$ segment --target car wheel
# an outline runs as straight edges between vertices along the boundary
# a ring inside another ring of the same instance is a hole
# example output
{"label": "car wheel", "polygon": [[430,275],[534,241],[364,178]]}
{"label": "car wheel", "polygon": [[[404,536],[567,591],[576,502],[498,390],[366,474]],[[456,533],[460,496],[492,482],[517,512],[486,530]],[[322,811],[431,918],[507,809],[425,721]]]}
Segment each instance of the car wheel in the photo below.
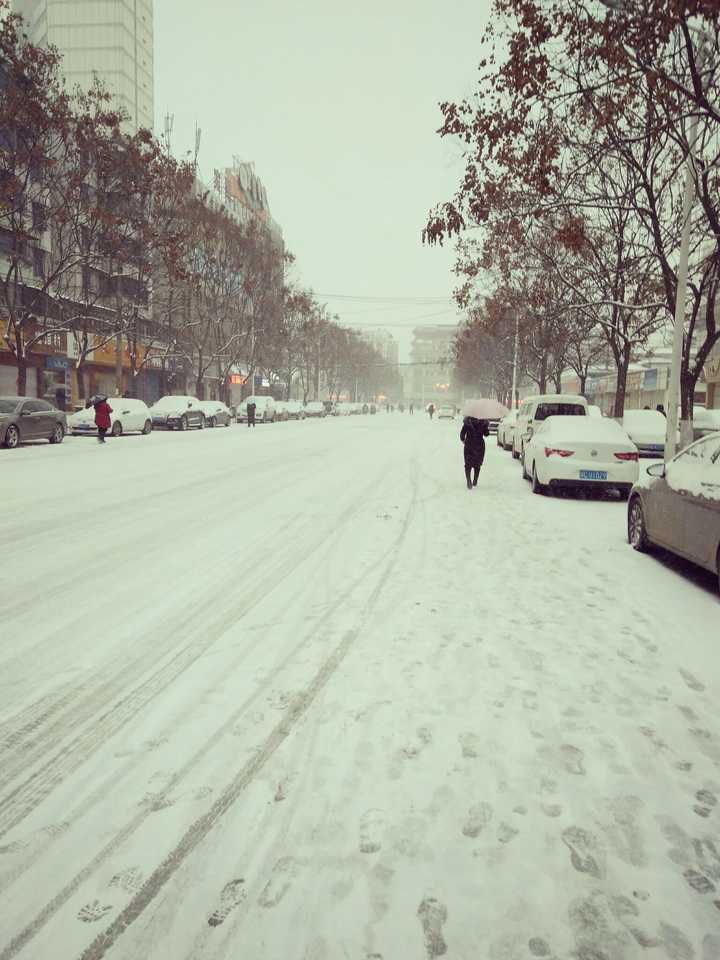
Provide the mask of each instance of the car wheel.
{"label": "car wheel", "polygon": [[58,423],[56,424],[50,437],[49,442],[53,444],[57,444],[62,442],[64,438],[64,431],[62,425]]}
{"label": "car wheel", "polygon": [[7,429],[5,437],[4,444],[8,449],[14,449],[20,444],[20,434],[18,428],[12,423]]}
{"label": "car wheel", "polygon": [[180,421],[179,428],[182,431],[186,431],[188,428],[188,421],[186,416],[182,416]]}
{"label": "car wheel", "polygon": [[[530,480],[531,478],[527,471],[525,460],[525,453],[524,448],[521,453],[522,474],[523,480]],[[533,467],[534,470],[534,464]]]}
{"label": "car wheel", "polygon": [[512,457],[515,461],[519,459],[519,453],[517,452],[513,440],[512,449]]}
{"label": "car wheel", "polygon": [[146,419],[142,432],[143,436],[151,433],[152,429],[152,422],[149,418],[147,421]]}
{"label": "car wheel", "polygon": [[650,543],[647,533],[642,504],[639,496],[634,496],[629,504],[628,511],[628,540],[634,549],[640,552],[644,552],[649,549]]}
{"label": "car wheel", "polygon": [[211,417],[208,422],[207,424],[209,428],[215,428],[216,426],[216,421],[215,417]]}
{"label": "car wheel", "polygon": [[205,428],[206,423],[204,415],[201,415],[198,426],[201,430]]}
{"label": "car wheel", "polygon": [[122,435],[123,430],[122,425],[120,421],[115,421],[112,426],[111,435],[116,438]]}
{"label": "car wheel", "polygon": [[543,495],[546,491],[546,487],[539,482],[537,474],[536,464],[533,462],[532,471],[531,484],[533,493],[539,495]]}

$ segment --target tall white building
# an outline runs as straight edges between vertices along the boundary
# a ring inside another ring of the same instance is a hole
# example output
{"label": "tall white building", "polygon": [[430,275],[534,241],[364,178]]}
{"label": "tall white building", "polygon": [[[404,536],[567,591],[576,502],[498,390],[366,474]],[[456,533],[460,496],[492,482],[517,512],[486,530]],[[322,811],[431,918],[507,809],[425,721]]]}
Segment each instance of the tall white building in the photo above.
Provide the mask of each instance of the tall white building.
{"label": "tall white building", "polygon": [[153,0],[13,0],[13,9],[24,17],[29,39],[37,45],[54,45],[63,56],[63,70],[70,90],[77,85],[86,90],[98,75],[118,104],[130,116],[126,129],[134,131],[141,127],[152,129],[154,122],[153,75]]}

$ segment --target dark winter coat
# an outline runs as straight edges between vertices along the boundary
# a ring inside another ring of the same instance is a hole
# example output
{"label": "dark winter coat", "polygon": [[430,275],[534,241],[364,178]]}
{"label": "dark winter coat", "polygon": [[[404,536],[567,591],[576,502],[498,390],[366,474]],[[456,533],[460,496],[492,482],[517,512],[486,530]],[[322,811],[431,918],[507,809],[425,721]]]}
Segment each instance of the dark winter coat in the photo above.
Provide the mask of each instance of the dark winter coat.
{"label": "dark winter coat", "polygon": [[485,436],[489,436],[489,426],[487,421],[465,416],[460,434],[460,438],[464,445],[464,457],[466,465],[475,466],[481,466],[483,462],[485,453]]}
{"label": "dark winter coat", "polygon": [[95,423],[98,428],[103,429],[110,429],[111,425],[111,417],[112,409],[108,403],[104,400],[95,405]]}

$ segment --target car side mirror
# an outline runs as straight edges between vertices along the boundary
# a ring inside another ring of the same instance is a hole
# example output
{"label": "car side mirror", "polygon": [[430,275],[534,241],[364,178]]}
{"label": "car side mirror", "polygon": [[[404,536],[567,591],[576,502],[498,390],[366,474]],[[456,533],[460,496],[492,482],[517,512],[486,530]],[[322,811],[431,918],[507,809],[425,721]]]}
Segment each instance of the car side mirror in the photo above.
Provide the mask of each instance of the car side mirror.
{"label": "car side mirror", "polygon": [[664,478],[666,474],[666,468],[664,463],[659,464],[653,464],[647,468],[646,472],[649,476],[657,478]]}

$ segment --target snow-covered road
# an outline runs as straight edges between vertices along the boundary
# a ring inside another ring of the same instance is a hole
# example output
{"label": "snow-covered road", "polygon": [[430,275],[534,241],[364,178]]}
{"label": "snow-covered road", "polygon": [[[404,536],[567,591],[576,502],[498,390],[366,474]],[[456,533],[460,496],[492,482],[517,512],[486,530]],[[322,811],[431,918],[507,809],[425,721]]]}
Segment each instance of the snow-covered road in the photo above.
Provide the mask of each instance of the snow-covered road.
{"label": "snow-covered road", "polygon": [[720,959],[720,609],[712,578],[681,564],[636,554],[625,543],[624,503],[533,497],[516,464],[492,443],[477,491],[465,490],[457,423],[385,415],[122,439],[100,446],[88,438],[0,453],[0,960],[340,960],[577,958],[581,960]]}

